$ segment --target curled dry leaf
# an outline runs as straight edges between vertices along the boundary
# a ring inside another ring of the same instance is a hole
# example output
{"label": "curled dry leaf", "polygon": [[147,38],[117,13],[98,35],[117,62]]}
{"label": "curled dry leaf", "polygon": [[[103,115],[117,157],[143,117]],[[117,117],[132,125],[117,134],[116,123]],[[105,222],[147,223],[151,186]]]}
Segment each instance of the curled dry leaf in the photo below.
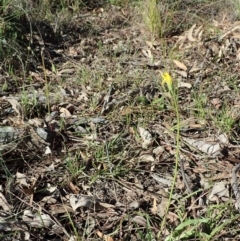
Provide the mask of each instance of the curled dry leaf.
{"label": "curled dry leaf", "polygon": [[115,206],[111,204],[99,202],[100,205],[104,208],[114,208]]}
{"label": "curled dry leaf", "polygon": [[164,148],[161,146],[156,147],[154,150],[153,148],[153,153],[157,156],[161,156],[164,151]]}
{"label": "curled dry leaf", "polygon": [[61,76],[63,74],[72,74],[76,71],[73,67],[72,69],[63,69],[59,71],[58,70],[58,75]]}
{"label": "curled dry leaf", "polygon": [[65,118],[70,117],[72,116],[70,112],[65,108],[60,108],[60,114],[61,112],[60,117],[61,117]]}
{"label": "curled dry leaf", "polygon": [[192,67],[189,72],[189,73],[193,73],[198,72],[203,69],[200,67]]}
{"label": "curled dry leaf", "polygon": [[179,89],[181,87],[182,88],[186,88],[191,89],[192,87],[191,83],[183,82],[179,82],[178,85]]}
{"label": "curled dry leaf", "polygon": [[106,235],[99,231],[97,231],[97,234],[102,240],[107,241],[114,241],[114,239],[108,235]]}
{"label": "curled dry leaf", "polygon": [[229,198],[230,195],[229,192],[228,188],[227,188],[225,183],[223,182],[218,182],[220,183],[215,183],[210,194],[208,198],[210,201],[214,201],[216,200],[216,196],[219,197],[225,197]]}
{"label": "curled dry leaf", "polygon": [[185,78],[187,78],[187,76],[188,76],[186,71],[183,71],[175,70],[176,73]]}
{"label": "curled dry leaf", "polygon": [[25,210],[23,216],[22,215],[22,220],[28,223],[30,227],[39,228],[48,227],[54,224],[54,222],[50,217],[48,214],[33,213],[33,212],[29,210]]}
{"label": "curled dry leaf", "polygon": [[141,158],[139,158],[141,162],[148,162],[146,163],[150,162],[154,162],[155,159],[154,159],[152,155],[146,154],[143,155],[139,157]]}
{"label": "curled dry leaf", "polygon": [[14,109],[18,116],[22,116],[22,109],[20,104],[16,99],[12,98],[8,97],[10,98],[3,98],[6,100],[10,103],[13,109]]}
{"label": "curled dry leaf", "polygon": [[137,215],[132,219],[132,222],[134,222],[140,225],[140,226],[147,227],[147,222],[145,218],[141,216]]}
{"label": "curled dry leaf", "polygon": [[25,187],[29,187],[29,185],[26,181],[26,175],[19,172],[17,172],[16,175],[16,183],[14,184],[20,184],[21,188],[23,185]]}
{"label": "curled dry leaf", "polygon": [[46,146],[46,148],[44,154],[45,155],[51,154],[52,152],[50,148],[48,147],[50,146]]}
{"label": "curled dry leaf", "polygon": [[151,174],[152,178],[156,180],[158,182],[162,184],[170,187],[171,185],[172,187],[172,181],[170,180],[168,180],[164,178],[162,178],[155,174]]}
{"label": "curled dry leaf", "polygon": [[167,215],[167,219],[168,219],[170,223],[175,223],[176,224],[179,219],[179,217],[176,213],[169,211],[169,213]]}
{"label": "curled dry leaf", "polygon": [[187,69],[186,65],[181,62],[177,60],[173,60],[174,64],[179,68],[185,71],[187,71]]}
{"label": "curled dry leaf", "polygon": [[70,206],[62,204],[55,204],[50,206],[52,216],[53,215],[67,213],[74,213],[73,209]]}
{"label": "curled dry leaf", "polygon": [[157,213],[160,217],[164,217],[166,214],[166,210],[168,206],[169,199],[164,197],[163,197],[160,204],[157,205]]}
{"label": "curled dry leaf", "polygon": [[136,201],[134,201],[130,203],[129,202],[128,208],[131,209],[135,209],[139,208],[140,204],[139,202],[135,200]]}
{"label": "curled dry leaf", "polygon": [[197,40],[193,37],[193,31],[196,26],[196,24],[195,24],[189,29],[188,34],[187,36],[189,41],[194,42]]}
{"label": "curled dry leaf", "polygon": [[229,140],[226,134],[224,133],[223,133],[219,135],[217,139],[222,143],[225,144],[229,144]]}
{"label": "curled dry leaf", "polygon": [[104,207],[100,205],[100,200],[93,197],[82,195],[75,195],[71,194],[69,198],[70,204],[74,211],[75,211],[80,207],[95,208],[95,210],[100,210],[104,209]]}
{"label": "curled dry leaf", "polygon": [[213,157],[216,157],[217,155],[221,155],[221,152],[222,148],[220,144],[221,143],[216,142],[212,142],[203,140],[196,140],[184,137],[183,140],[191,146]]}
{"label": "curled dry leaf", "polygon": [[198,38],[198,40],[199,38],[200,40],[203,33],[203,29],[202,31],[203,26],[202,25],[198,27],[195,31],[195,36],[199,37]]}

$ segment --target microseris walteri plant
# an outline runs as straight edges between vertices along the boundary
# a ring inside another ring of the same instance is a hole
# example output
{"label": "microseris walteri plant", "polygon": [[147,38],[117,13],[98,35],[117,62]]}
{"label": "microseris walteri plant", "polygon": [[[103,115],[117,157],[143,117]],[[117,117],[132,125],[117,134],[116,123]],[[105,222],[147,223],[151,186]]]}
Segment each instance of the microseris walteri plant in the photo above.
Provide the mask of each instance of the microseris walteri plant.
{"label": "microseris walteri plant", "polygon": [[164,91],[168,92],[169,95],[171,99],[172,106],[176,116],[177,126],[177,130],[175,138],[176,151],[175,156],[175,161],[174,176],[172,186],[170,192],[168,203],[166,210],[166,212],[161,225],[161,231],[163,231],[164,226],[165,226],[167,214],[168,214],[169,208],[171,202],[176,181],[179,163],[180,145],[180,125],[179,108],[178,99],[177,82],[174,82],[171,76],[168,72],[163,72],[161,75],[161,83],[163,87]]}

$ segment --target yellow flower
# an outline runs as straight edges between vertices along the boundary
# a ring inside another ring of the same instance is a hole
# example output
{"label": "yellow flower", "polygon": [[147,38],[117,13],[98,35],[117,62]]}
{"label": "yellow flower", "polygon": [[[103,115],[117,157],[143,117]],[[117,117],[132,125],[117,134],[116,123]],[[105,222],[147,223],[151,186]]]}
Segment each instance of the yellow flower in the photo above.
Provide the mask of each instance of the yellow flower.
{"label": "yellow flower", "polygon": [[162,85],[167,84],[168,90],[171,91],[172,91],[172,86],[173,84],[171,75],[167,72],[163,72],[165,73],[161,74],[162,80]]}

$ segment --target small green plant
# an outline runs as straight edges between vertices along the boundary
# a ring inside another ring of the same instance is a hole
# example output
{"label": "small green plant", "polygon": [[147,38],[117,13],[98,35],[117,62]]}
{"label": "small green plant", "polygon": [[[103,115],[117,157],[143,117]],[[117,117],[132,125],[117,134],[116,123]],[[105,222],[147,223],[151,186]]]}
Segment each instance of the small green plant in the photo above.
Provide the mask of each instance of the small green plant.
{"label": "small green plant", "polygon": [[27,92],[23,90],[20,96],[20,101],[21,105],[23,108],[24,116],[31,116],[34,109],[36,108],[37,104],[37,98],[35,92],[30,96],[26,93]]}
{"label": "small green plant", "polygon": [[200,240],[207,240],[207,234],[199,231],[202,224],[206,224],[208,223],[210,219],[208,218],[201,218],[199,219],[188,219],[183,222],[175,228],[174,232],[173,232],[164,240],[167,241],[188,240],[188,238],[195,237],[195,238],[199,236]]}
{"label": "small green plant", "polygon": [[235,122],[235,120],[231,114],[231,112],[228,104],[226,102],[219,111],[216,113],[216,117],[214,118],[213,116],[213,121],[215,121],[217,126],[221,128],[221,129],[227,133],[230,133]]}
{"label": "small green plant", "polygon": [[156,0],[150,0],[146,2],[146,6],[144,13],[144,17],[145,23],[147,27],[153,35],[161,36],[162,30],[162,24],[161,17],[157,2]]}
{"label": "small green plant", "polygon": [[71,179],[75,179],[83,172],[84,168],[84,167],[81,163],[80,157],[77,155],[73,156],[73,157],[71,156],[67,157],[65,161],[67,170],[68,170],[69,174]]}
{"label": "small green plant", "polygon": [[155,0],[150,0],[145,2],[145,4],[143,4],[144,8],[143,13],[143,18],[146,26],[150,31],[153,35],[153,36],[162,38],[166,33],[170,33],[173,30],[180,27],[181,23],[177,24],[173,24],[173,20],[175,16],[179,10],[179,6],[181,1],[177,0],[175,1],[163,0],[159,1]]}
{"label": "small green plant", "polygon": [[[204,216],[206,217],[201,217],[194,219],[189,219],[181,220],[179,225],[171,232],[171,234],[166,237],[165,241],[188,240],[194,238],[194,239],[210,241],[211,240],[218,240],[217,235],[221,233],[224,229],[228,230],[232,223],[239,219],[239,215],[233,214],[235,215],[230,215],[231,209],[228,205],[231,206],[230,202],[223,204],[215,205],[213,204],[208,207],[207,211]],[[224,216],[228,217],[232,217],[227,219],[223,221]]]}
{"label": "small green plant", "polygon": [[82,173],[84,169],[83,165],[81,165],[81,161],[79,156],[77,155],[75,156],[69,156],[65,159],[66,167],[70,175],[71,180],[74,180],[75,179]]}
{"label": "small green plant", "polygon": [[201,93],[194,92],[193,97],[193,105],[190,109],[190,111],[193,111],[194,115],[198,118],[202,119],[206,119],[205,118],[207,114],[207,99],[208,101],[207,95],[200,92]]}

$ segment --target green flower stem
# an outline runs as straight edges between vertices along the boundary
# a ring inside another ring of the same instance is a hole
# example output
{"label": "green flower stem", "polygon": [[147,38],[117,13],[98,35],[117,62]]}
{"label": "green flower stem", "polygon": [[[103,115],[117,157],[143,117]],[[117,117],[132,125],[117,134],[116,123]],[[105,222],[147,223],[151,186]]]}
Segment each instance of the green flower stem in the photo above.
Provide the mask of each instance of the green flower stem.
{"label": "green flower stem", "polygon": [[[165,228],[167,214],[168,214],[173,194],[173,191],[175,187],[177,176],[179,163],[180,153],[180,118],[179,111],[178,98],[178,94],[176,89],[174,88],[168,88],[170,94],[172,98],[174,110],[175,110],[177,122],[177,126],[176,143],[176,148],[175,161],[174,176],[172,186],[170,192],[168,203],[168,205],[166,209],[165,215],[161,224],[161,234],[163,231],[164,226]],[[160,233],[159,234],[160,236]]]}

